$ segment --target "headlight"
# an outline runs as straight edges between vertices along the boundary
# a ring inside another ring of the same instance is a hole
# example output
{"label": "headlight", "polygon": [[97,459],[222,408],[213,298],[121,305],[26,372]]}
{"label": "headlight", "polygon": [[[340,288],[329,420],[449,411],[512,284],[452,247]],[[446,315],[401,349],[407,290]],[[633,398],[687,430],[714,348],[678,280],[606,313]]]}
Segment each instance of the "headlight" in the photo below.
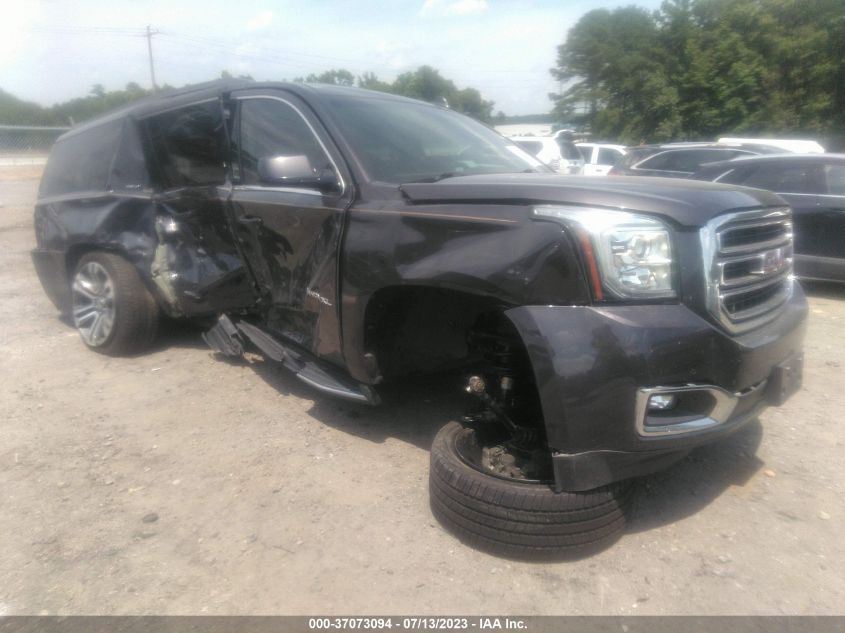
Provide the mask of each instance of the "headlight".
{"label": "headlight", "polygon": [[627,212],[575,207],[553,206],[539,206],[534,208],[535,215],[559,220],[573,228],[581,241],[588,266],[594,267],[590,272],[592,277],[600,275],[600,280],[592,279],[594,285],[601,284],[595,289],[598,299],[603,298],[602,287],[621,298],[667,298],[677,296],[672,281],[672,251],[668,228],[663,223],[651,218]]}

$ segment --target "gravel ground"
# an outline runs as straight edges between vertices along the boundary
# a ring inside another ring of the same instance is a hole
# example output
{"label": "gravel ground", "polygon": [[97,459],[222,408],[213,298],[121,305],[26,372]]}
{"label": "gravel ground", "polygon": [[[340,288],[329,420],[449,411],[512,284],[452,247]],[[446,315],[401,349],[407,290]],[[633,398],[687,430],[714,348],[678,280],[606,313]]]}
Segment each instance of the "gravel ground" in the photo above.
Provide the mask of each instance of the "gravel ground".
{"label": "gravel ground", "polygon": [[549,564],[517,563],[470,550],[439,527],[428,508],[427,474],[429,441],[461,404],[443,379],[391,389],[378,410],[347,404],[318,394],[256,357],[238,364],[217,360],[205,347],[197,331],[170,326],[153,353],[128,360],[89,353],[42,293],[28,257],[34,242],[30,217],[40,168],[0,168],[0,376],[4,385],[0,393],[0,614],[373,614],[845,614],[844,461],[843,446],[845,291],[832,286],[809,287],[811,308],[804,389],[781,409],[771,409],[731,439],[696,451],[674,468],[644,480],[639,502],[626,535],[609,550],[579,561]]}

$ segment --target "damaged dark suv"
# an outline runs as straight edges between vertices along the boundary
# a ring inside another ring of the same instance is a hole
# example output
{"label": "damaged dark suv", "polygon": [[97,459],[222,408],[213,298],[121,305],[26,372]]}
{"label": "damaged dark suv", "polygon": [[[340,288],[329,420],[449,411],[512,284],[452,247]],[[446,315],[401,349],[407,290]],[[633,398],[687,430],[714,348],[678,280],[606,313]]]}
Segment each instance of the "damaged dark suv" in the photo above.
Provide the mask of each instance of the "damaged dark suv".
{"label": "damaged dark suv", "polygon": [[243,82],[210,84],[151,98],[72,130],[58,141],[47,164],[35,212],[37,247],[32,256],[45,291],[60,310],[70,315],[86,345],[106,354],[136,354],[152,341],[159,318],[216,319],[204,338],[220,355],[237,356],[249,348],[288,368],[307,384],[338,397],[378,405],[378,385],[412,373],[455,370],[474,405],[438,433],[431,448],[430,499],[434,514],[457,535],[476,546],[519,557],[548,557],[602,547],[622,533],[634,477],[667,467],[694,447],[723,438],[794,392],[800,385],[806,302],[792,276],[792,215],[780,197],[763,191],[701,182],[655,179],[561,177],[491,129],[445,108],[355,88]]}

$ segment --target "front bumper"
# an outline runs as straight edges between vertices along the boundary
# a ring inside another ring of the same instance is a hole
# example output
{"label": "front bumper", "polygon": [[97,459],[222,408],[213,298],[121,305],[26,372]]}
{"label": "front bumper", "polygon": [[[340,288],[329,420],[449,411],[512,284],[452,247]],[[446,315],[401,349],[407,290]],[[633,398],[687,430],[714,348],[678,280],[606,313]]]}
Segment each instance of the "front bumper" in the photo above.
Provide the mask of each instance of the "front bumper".
{"label": "front bumper", "polygon": [[[660,470],[682,457],[693,447],[711,442],[737,430],[777,399],[772,387],[780,382],[779,365],[801,354],[806,323],[807,303],[797,284],[792,298],[777,319],[742,335],[730,335],[683,305],[591,306],[527,306],[509,310],[506,314],[518,329],[531,359],[545,421],[548,442],[553,451],[556,487],[562,490],[587,490],[615,481]],[[650,433],[643,430],[643,389],[690,385],[707,385],[738,399],[723,420],[681,433]]]}

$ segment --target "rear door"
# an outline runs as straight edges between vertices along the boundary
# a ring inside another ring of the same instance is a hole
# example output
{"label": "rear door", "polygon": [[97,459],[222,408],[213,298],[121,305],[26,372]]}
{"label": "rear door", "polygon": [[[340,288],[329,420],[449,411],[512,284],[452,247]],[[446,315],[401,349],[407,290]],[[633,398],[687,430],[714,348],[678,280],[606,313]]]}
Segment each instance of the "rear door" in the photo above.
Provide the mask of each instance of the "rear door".
{"label": "rear door", "polygon": [[241,255],[228,213],[227,202],[230,190],[226,165],[226,128],[221,99],[211,98],[146,117],[140,122],[149,146],[150,162],[157,192],[155,196],[157,244],[152,259],[151,274],[161,297],[175,313],[185,316],[208,315],[250,306],[256,298],[252,279]]}
{"label": "rear door", "polygon": [[[232,93],[230,106],[234,117],[233,150],[233,188],[230,202],[237,233],[260,292],[263,324],[279,336],[335,363],[342,363],[340,334],[339,277],[339,252],[346,211],[352,200],[351,178],[336,147],[318,119],[303,101],[287,91],[250,89]],[[305,156],[316,171],[334,175],[336,186],[332,188],[274,184],[259,173],[259,161],[284,156]]]}
{"label": "rear door", "polygon": [[818,238],[816,249],[820,257],[845,259],[845,163],[824,163],[822,176],[825,184],[825,195],[819,196],[816,222]]}
{"label": "rear door", "polygon": [[800,256],[809,256],[814,257],[820,255],[819,245],[827,242],[823,227],[819,220],[821,195],[826,189],[821,165],[816,162],[796,160],[780,160],[776,161],[762,160],[750,169],[741,173],[741,183],[738,176],[723,178],[722,182],[733,182],[747,186],[773,191],[785,199],[793,210],[794,241],[797,258],[796,267],[800,271],[801,265]]}

